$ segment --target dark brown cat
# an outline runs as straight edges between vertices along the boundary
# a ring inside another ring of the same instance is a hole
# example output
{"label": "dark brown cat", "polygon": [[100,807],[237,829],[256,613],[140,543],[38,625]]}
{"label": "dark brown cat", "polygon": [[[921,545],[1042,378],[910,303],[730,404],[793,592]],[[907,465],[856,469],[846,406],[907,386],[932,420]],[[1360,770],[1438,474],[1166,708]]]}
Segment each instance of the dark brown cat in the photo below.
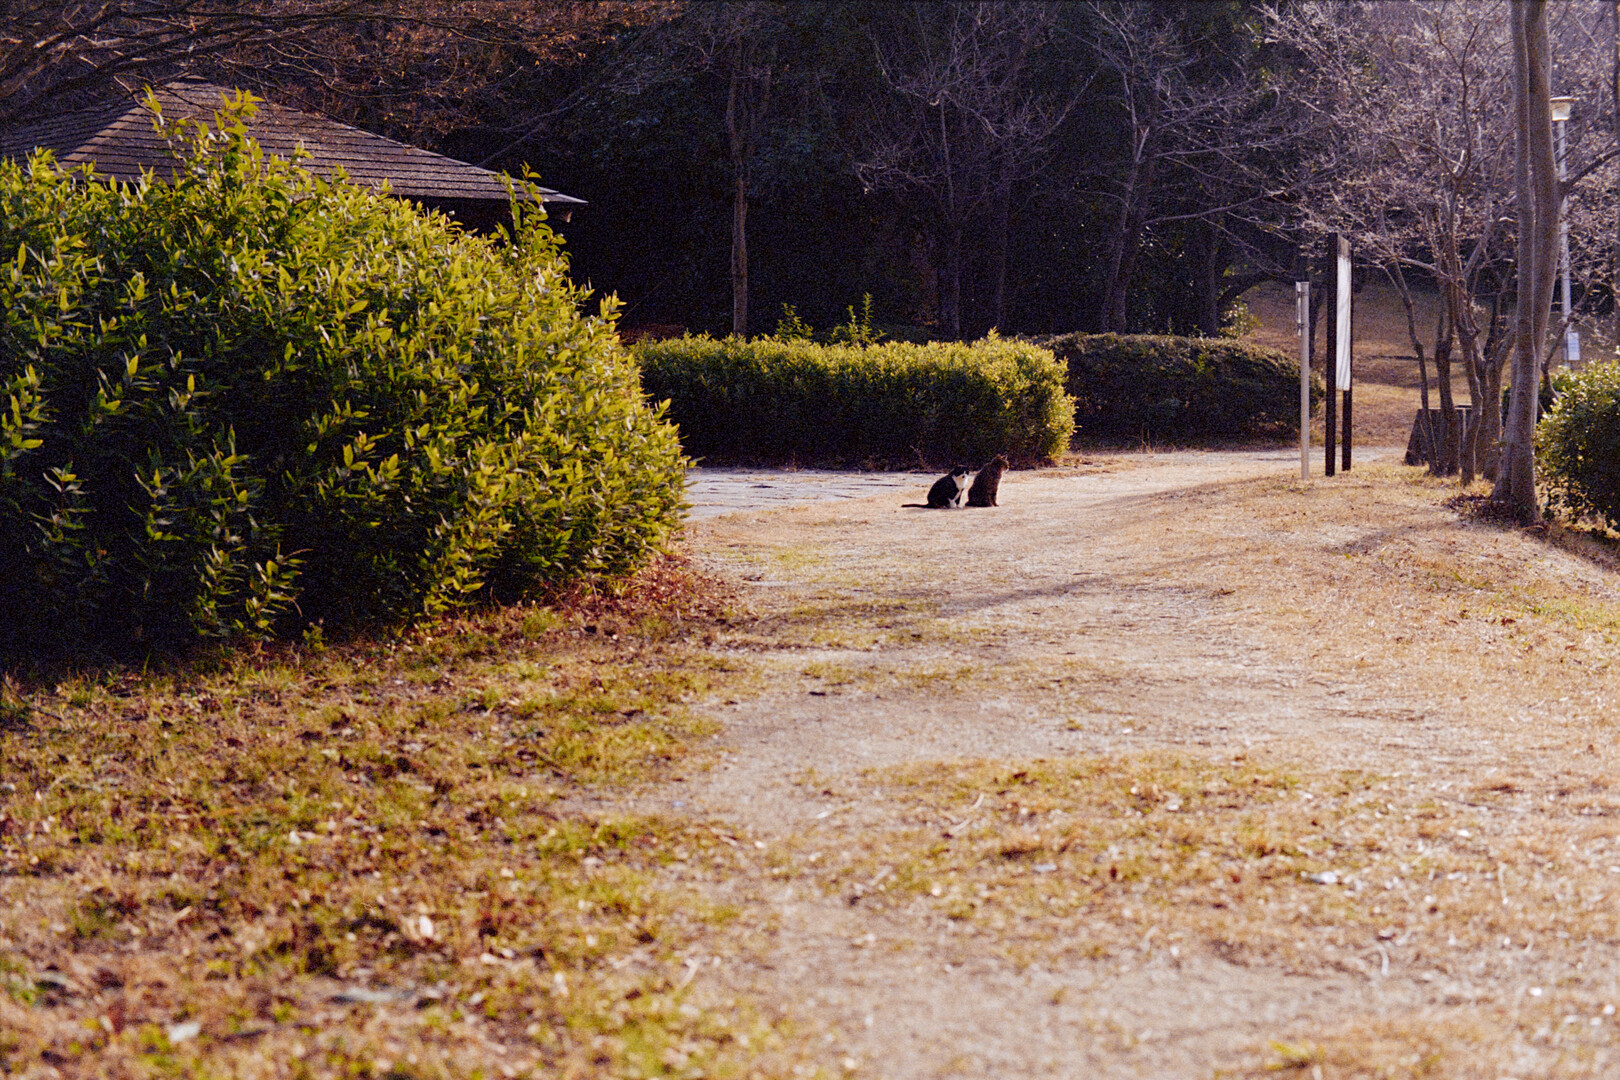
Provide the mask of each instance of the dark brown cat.
{"label": "dark brown cat", "polygon": [[1009,461],[1003,456],[998,454],[978,472],[968,492],[966,505],[970,507],[994,507],[998,505],[997,499],[1000,480],[1003,473],[1009,466]]}

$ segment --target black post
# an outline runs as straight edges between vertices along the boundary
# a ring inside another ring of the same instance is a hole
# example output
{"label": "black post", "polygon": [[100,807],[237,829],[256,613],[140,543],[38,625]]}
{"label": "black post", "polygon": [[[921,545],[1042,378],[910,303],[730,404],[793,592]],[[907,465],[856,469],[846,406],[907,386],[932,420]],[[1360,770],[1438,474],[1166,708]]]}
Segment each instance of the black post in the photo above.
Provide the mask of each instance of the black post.
{"label": "black post", "polygon": [[1352,465],[1352,390],[1347,388],[1343,394],[1343,424],[1342,447],[1342,470],[1347,473],[1351,471]]}
{"label": "black post", "polygon": [[1337,258],[1342,238],[1337,233],[1327,237],[1324,263],[1323,286],[1329,306],[1329,315],[1323,352],[1326,389],[1324,431],[1325,475],[1332,478],[1336,471],[1337,399],[1336,380],[1337,330],[1339,314],[1337,296]]}

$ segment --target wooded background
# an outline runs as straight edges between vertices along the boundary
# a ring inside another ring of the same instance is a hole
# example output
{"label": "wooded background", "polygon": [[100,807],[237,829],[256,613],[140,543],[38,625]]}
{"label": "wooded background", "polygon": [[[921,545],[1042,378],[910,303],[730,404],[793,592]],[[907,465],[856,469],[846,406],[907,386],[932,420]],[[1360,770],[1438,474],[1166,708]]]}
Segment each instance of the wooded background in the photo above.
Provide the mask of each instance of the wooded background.
{"label": "wooded background", "polygon": [[[543,183],[591,202],[565,226],[576,279],[624,300],[623,326],[665,324],[709,332],[771,332],[787,304],[823,330],[870,292],[877,323],[894,334],[946,337],[1101,330],[1215,334],[1234,314],[1233,301],[1258,280],[1291,280],[1296,252],[1329,230],[1349,232],[1370,265],[1472,300],[1508,295],[1513,287],[1511,56],[1506,4],[1256,2],[774,2],[407,0],[17,0],[0,20],[0,121],[26,119],[79,100],[111,76],[128,84],[187,70],[495,169],[535,172]],[[1612,290],[1614,99],[1620,80],[1610,0],[1581,0],[1550,9],[1554,92],[1576,95],[1570,189],[1580,298],[1607,311]],[[1468,356],[1485,351],[1486,326],[1470,327],[1462,300],[1440,336]]]}

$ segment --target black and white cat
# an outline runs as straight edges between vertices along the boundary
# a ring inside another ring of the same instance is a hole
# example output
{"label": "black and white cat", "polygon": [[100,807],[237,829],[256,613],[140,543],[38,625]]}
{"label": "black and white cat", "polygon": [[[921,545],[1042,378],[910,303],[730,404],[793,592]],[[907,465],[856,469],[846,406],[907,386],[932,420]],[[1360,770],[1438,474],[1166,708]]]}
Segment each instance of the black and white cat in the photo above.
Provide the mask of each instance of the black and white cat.
{"label": "black and white cat", "polygon": [[944,508],[959,507],[969,482],[969,470],[963,466],[956,466],[945,476],[934,482],[929,491],[926,504],[902,504],[902,507],[933,508]]}

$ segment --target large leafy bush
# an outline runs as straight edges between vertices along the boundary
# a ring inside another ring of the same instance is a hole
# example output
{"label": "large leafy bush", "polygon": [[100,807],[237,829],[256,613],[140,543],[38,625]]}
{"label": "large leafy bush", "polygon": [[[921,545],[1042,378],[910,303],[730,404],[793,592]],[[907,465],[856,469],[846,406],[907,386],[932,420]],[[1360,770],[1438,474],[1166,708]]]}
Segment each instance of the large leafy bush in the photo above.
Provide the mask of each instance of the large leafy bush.
{"label": "large leafy bush", "polygon": [[237,101],[220,114],[218,127],[172,126],[187,162],[173,183],[119,185],[57,170],[44,158],[0,166],[0,421],[0,650],[177,643],[199,636],[264,636],[311,619],[345,621],[438,612],[478,597],[583,575],[624,573],[660,544],[678,520],[683,464],[673,429],[641,402],[634,364],[620,351],[609,316],[584,317],[554,236],[531,210],[502,241],[465,235],[441,217],[263,156],[240,123],[252,102]]}
{"label": "large leafy bush", "polygon": [[1541,418],[1536,431],[1536,451],[1551,505],[1578,516],[1590,515],[1603,519],[1610,527],[1620,527],[1620,363],[1592,363],[1576,374],[1561,373],[1556,382],[1557,399]]}
{"label": "large leafy bush", "polygon": [[1063,391],[1063,371],[1048,351],[1028,343],[992,337],[975,343],[819,345],[803,340],[687,337],[638,345],[644,391],[654,401],[667,400],[687,454],[711,462],[784,462],[906,467],[920,464],[977,463],[1001,452],[1016,464],[1045,462],[1064,450],[1073,431],[1072,406]]}
{"label": "large leafy bush", "polygon": [[[1069,334],[1041,339],[1068,367],[1067,389],[1076,401],[1076,424],[1083,435],[1111,438],[1202,438],[1297,432],[1299,419],[1299,370],[1297,362],[1277,350],[1231,339],[1143,335]],[[1320,377],[1312,376],[1312,409],[1324,394]]]}

